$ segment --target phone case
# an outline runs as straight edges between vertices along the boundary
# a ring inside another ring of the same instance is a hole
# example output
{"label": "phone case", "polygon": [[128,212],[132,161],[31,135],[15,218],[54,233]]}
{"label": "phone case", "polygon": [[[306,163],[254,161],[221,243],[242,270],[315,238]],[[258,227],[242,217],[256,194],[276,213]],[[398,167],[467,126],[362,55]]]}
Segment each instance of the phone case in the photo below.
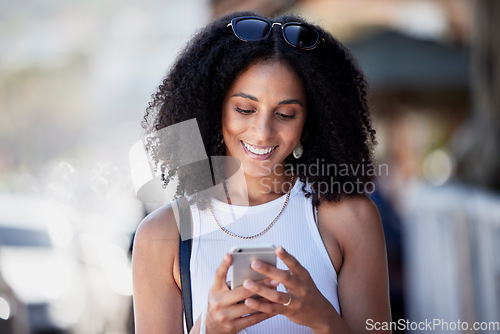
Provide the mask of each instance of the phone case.
{"label": "phone case", "polygon": [[276,260],[275,247],[272,245],[248,245],[243,246],[236,246],[231,249],[231,254],[233,259],[231,269],[231,290],[242,285],[244,281],[248,279],[258,281],[267,278],[267,276],[261,274],[251,269],[251,263],[256,259],[274,266],[276,266]]}

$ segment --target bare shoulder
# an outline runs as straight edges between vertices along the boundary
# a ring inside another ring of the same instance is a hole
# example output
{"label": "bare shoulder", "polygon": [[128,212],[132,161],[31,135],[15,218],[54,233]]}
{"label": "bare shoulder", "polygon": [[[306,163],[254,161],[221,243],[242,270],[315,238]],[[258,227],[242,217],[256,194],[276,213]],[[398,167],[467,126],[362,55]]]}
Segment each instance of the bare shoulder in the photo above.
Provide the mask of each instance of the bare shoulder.
{"label": "bare shoulder", "polygon": [[345,198],[338,202],[332,202],[322,201],[318,207],[318,215],[319,219],[326,223],[326,227],[337,224],[343,225],[344,228],[350,229],[367,229],[376,228],[380,223],[380,218],[378,210],[376,206],[371,199],[364,195],[362,196],[352,196]]}
{"label": "bare shoulder", "polygon": [[321,225],[320,227],[325,235],[335,238],[342,252],[351,245],[363,243],[369,240],[378,239],[383,239],[383,231],[379,213],[377,207],[369,197],[363,195],[361,196],[353,196],[347,197],[338,202],[330,202],[322,201],[318,207],[318,219]]}
{"label": "bare shoulder", "polygon": [[373,220],[379,220],[379,215],[377,207],[370,198],[364,195],[354,196],[347,197],[338,202],[333,202],[322,201],[318,208],[318,214],[325,216],[324,218],[336,218],[336,220],[353,220],[358,221],[360,225],[369,224],[373,224]]}
{"label": "bare shoulder", "polygon": [[148,242],[161,240],[176,239],[178,238],[178,229],[173,206],[169,203],[154,211],[144,218],[138,227],[136,233],[135,242]]}
{"label": "bare shoulder", "polygon": [[155,275],[161,274],[166,278],[173,279],[173,282],[178,282],[178,269],[176,264],[178,259],[179,233],[173,206],[168,204],[151,213],[142,221],[137,229],[134,241],[133,252],[133,267],[135,276],[141,273],[147,273],[154,268]]}

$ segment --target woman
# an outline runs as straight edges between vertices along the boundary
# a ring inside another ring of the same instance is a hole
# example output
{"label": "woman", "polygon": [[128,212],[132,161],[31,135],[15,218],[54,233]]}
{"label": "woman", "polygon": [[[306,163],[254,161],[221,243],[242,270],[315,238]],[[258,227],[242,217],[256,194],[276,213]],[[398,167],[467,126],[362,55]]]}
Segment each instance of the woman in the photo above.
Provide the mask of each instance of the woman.
{"label": "woman", "polygon": [[[225,156],[239,161],[239,173],[232,174],[225,165],[222,197],[198,196],[204,190],[192,169],[176,166],[175,157],[161,159],[157,157],[179,143],[150,140],[148,148],[168,182],[175,173],[179,181],[178,195],[190,195],[194,230],[191,263],[191,283],[195,324],[191,333],[356,333],[368,331],[368,324],[390,321],[387,269],[384,238],[377,209],[365,194],[370,188],[373,171],[371,155],[375,132],[371,127],[366,104],[364,79],[348,51],[329,34],[299,18],[286,16],[270,20],[248,13],[237,13],[218,19],[197,34],[182,53],[154,96],[145,117],[145,129],[155,131],[193,118],[197,120],[208,156]],[[137,333],[183,333],[181,288],[179,270],[179,241],[175,205],[166,205],[145,218],[136,234],[133,262],[135,320]],[[278,263],[276,267],[257,261],[252,262],[252,269],[269,277],[261,282],[246,280],[243,286],[231,290],[226,282],[232,259],[227,253],[232,245],[275,244]]]}

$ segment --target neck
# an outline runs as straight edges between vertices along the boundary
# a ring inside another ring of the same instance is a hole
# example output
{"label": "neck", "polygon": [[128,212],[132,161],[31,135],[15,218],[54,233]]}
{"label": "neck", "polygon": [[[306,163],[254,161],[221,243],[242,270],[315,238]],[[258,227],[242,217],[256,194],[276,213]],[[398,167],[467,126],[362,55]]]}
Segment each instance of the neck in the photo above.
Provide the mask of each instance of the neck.
{"label": "neck", "polygon": [[260,177],[256,177],[245,174],[241,171],[238,175],[234,175],[226,181],[226,185],[228,198],[231,204],[238,205],[246,205],[253,206],[269,202],[287,193],[294,185],[290,182],[292,177],[288,173],[272,174]]}

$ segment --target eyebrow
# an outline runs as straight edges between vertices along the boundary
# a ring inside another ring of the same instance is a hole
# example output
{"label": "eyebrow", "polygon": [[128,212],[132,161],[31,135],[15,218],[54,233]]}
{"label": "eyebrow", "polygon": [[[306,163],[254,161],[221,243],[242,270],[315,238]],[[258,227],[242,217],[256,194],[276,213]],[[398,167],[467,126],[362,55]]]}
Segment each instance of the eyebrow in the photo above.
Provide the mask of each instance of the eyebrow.
{"label": "eyebrow", "polygon": [[[240,97],[252,100],[252,101],[259,102],[258,98],[254,96],[242,92],[238,92],[238,93],[232,95],[231,97]],[[278,102],[278,105],[295,104],[302,106],[303,106],[303,104],[300,100],[296,99],[289,99]]]}
{"label": "eyebrow", "polygon": [[294,99],[287,99],[289,100],[284,100],[278,103],[278,105],[295,104],[299,104],[297,105],[303,106],[303,104],[300,100]]}
{"label": "eyebrow", "polygon": [[240,97],[252,100],[252,101],[259,102],[257,97],[241,92],[239,92],[237,93],[232,95],[231,97]]}

